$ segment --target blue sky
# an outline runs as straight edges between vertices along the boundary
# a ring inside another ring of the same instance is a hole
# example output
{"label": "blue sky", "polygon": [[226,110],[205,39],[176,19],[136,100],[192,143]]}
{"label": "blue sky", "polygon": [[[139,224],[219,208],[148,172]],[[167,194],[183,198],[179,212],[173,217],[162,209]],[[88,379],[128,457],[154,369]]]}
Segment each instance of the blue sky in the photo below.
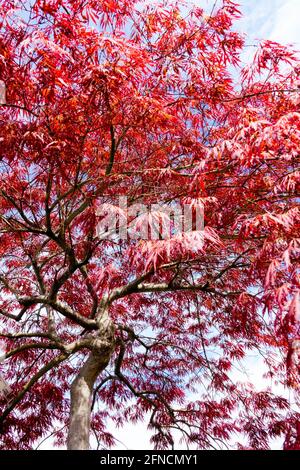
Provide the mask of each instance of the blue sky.
{"label": "blue sky", "polygon": [[[250,40],[250,43],[256,39],[269,39],[283,43],[298,43],[300,46],[300,28],[299,24],[300,12],[300,0],[233,0],[240,4],[245,17],[239,21],[239,29],[247,34]],[[189,0],[193,3],[196,3],[202,6],[204,5],[209,6],[214,4],[214,0]],[[221,4],[221,0],[217,0],[216,5]]]}
{"label": "blue sky", "polygon": [[300,44],[300,30],[299,26],[300,10],[300,0],[241,0],[242,9],[244,14],[244,19],[240,21],[240,28],[248,34],[249,38],[253,40],[258,39],[269,39],[287,44],[289,43]]}

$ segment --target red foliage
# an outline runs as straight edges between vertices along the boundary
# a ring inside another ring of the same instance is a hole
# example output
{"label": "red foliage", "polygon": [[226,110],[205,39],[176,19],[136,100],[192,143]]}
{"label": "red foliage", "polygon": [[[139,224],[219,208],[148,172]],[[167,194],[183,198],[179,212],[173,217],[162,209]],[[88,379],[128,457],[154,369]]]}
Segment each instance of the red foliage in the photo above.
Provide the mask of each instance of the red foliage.
{"label": "red foliage", "polygon": [[[257,391],[248,384],[231,381],[231,374],[238,361],[254,350],[264,355],[271,379],[299,391],[300,323],[299,155],[300,147],[299,72],[295,52],[268,40],[261,44],[250,67],[242,69],[239,60],[244,41],[232,26],[239,15],[238,5],[228,0],[207,16],[200,8],[178,2],[36,0],[30,12],[30,2],[0,0],[0,78],[6,85],[7,102],[1,105],[0,128],[0,313],[2,346],[7,352],[1,371],[15,394],[9,403],[2,397],[1,448],[28,449],[60,423],[56,442],[63,445],[68,421],[70,384],[88,354],[85,340],[99,332],[96,320],[105,300],[116,329],[116,347],[108,366],[98,379],[91,428],[101,445],[110,446],[115,442],[105,427],[109,418],[119,425],[148,418],[155,448],[172,447],[174,429],[180,430],[185,440],[205,449],[233,439],[236,433],[246,436],[248,448],[268,448],[270,438],[286,434],[285,448],[299,448],[299,417],[288,401],[268,391]],[[130,204],[184,203],[205,210],[205,230],[177,235],[167,240],[99,240],[96,234],[98,199],[114,203],[116,195],[126,196]]]}

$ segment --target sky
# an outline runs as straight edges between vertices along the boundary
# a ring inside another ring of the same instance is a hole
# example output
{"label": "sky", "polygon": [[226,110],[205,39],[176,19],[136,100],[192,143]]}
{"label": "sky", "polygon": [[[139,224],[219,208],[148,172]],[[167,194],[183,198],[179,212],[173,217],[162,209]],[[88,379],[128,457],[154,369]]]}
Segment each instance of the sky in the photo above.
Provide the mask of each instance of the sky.
{"label": "sky", "polygon": [[299,47],[300,43],[299,18],[300,18],[300,0],[241,0],[242,8],[244,15],[244,19],[240,21],[240,28],[247,33],[250,39],[268,39],[286,44],[293,43]]}
{"label": "sky", "polygon": [[[246,42],[251,44],[254,40],[268,39],[286,44],[292,43],[300,45],[299,19],[300,17],[300,0],[232,0],[236,3],[240,3],[244,17],[238,22],[240,31],[247,33],[250,41]],[[191,0],[191,2],[196,3],[202,6],[205,5],[209,7],[215,3],[215,0]],[[216,0],[216,6],[221,5],[221,0]]]}
{"label": "sky", "polygon": [[[300,49],[300,26],[299,22],[300,14],[300,0],[240,0],[242,7],[244,18],[239,21],[238,29],[246,33],[248,37],[246,44],[255,44],[256,40],[267,39],[286,44],[294,44],[296,49]],[[150,434],[147,430],[145,424],[139,424],[135,426],[131,424],[121,429],[114,430],[112,425],[111,430],[119,440],[118,449],[151,449],[149,441]],[[255,383],[258,388],[264,387],[264,383],[262,379],[263,369],[263,364],[253,357],[248,362],[248,379]],[[215,1],[213,0],[192,0],[202,6],[203,4],[210,5]],[[53,448],[50,440],[42,445],[39,449],[46,449]],[[281,443],[277,442],[274,448],[280,448]],[[252,55],[250,51],[246,56]],[[236,377],[239,381],[242,377]],[[239,0],[234,1],[238,3]]]}

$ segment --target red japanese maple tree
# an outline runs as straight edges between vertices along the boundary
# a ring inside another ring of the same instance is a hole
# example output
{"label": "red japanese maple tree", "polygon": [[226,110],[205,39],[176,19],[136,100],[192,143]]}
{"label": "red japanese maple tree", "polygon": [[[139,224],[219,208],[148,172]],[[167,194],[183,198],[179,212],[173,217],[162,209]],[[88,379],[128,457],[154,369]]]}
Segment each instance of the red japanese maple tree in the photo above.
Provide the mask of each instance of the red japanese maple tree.
{"label": "red japanese maple tree", "polygon": [[[185,442],[204,449],[235,444],[239,448],[267,449],[271,438],[286,435],[285,448],[300,448],[299,415],[287,398],[277,395],[274,389],[257,390],[252,384],[232,378],[234,367],[250,353],[263,355],[270,381],[292,388],[295,401],[299,390],[300,331],[299,202],[300,100],[296,53],[274,42],[264,41],[258,46],[251,66],[242,67],[240,60],[244,39],[233,26],[240,14],[236,3],[227,0],[207,13],[190,2],[118,0],[0,0],[0,77],[6,88],[6,99],[1,101],[0,140],[0,297],[1,377],[10,385],[10,395],[1,394],[0,440],[2,449],[30,449],[42,438],[52,432],[59,446],[68,442],[68,449],[87,449],[92,432],[100,445],[113,446],[114,438],[106,428],[111,419],[116,425],[147,420],[154,448],[171,448],[179,432]],[[117,195],[127,198],[128,208],[135,204],[188,204],[193,212],[198,206],[204,210],[204,229],[149,240],[100,237],[97,229],[99,200],[112,205]]]}

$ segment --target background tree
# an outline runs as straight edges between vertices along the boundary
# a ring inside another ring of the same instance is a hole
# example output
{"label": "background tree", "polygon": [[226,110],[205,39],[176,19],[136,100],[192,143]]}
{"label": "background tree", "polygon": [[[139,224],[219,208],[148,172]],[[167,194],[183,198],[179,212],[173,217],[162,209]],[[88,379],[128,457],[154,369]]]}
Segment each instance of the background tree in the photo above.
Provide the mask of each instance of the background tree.
{"label": "background tree", "polygon": [[[0,78],[6,85],[6,104],[1,104],[0,171],[1,230],[0,303],[2,349],[6,350],[1,374],[10,385],[13,395],[1,398],[1,447],[8,449],[29,449],[44,436],[55,431],[56,443],[74,449],[88,448],[91,430],[100,445],[111,446],[115,438],[106,430],[109,418],[117,425],[148,419],[155,448],[172,448],[177,430],[185,441],[201,448],[218,448],[243,439],[247,448],[268,448],[270,438],[286,434],[286,448],[299,448],[299,416],[286,398],[277,396],[272,388],[257,392],[253,385],[231,379],[234,368],[249,352],[262,354],[272,381],[299,391],[299,322],[300,318],[299,235],[299,153],[300,131],[298,65],[294,52],[267,40],[258,47],[251,67],[241,68],[239,59],[244,39],[233,29],[233,21],[240,16],[237,4],[227,0],[207,14],[199,7],[181,2],[146,2],[107,0],[39,0],[31,2],[0,0]],[[128,205],[185,202],[193,209],[204,208],[205,229],[176,235],[167,240],[110,240],[96,236],[98,200],[114,203],[116,194],[128,197]]]}

